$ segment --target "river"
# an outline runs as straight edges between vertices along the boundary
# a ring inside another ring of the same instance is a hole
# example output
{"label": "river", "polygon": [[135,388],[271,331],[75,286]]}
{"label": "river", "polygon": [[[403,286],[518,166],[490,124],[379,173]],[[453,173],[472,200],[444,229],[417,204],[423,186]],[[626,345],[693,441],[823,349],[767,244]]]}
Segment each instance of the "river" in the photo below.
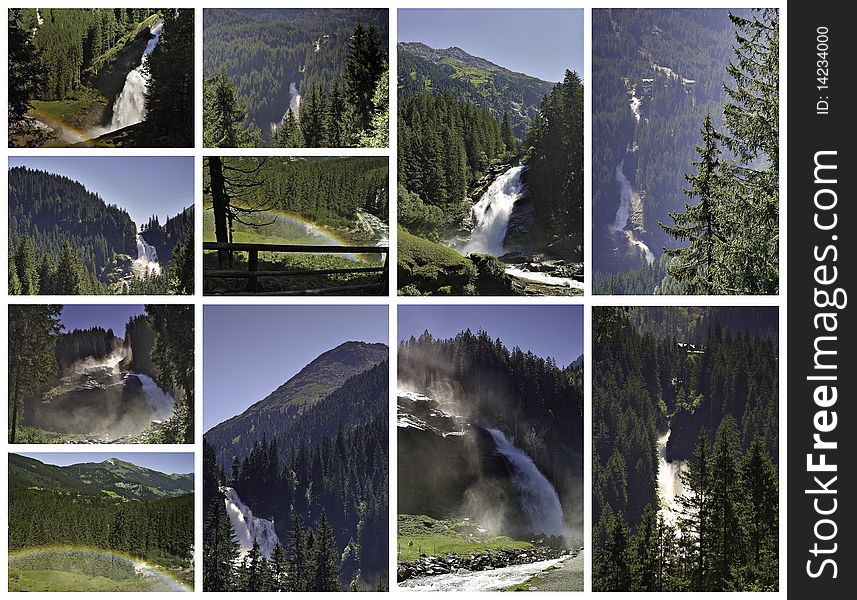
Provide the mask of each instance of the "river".
{"label": "river", "polygon": [[400,588],[417,591],[430,591],[449,592],[453,591],[474,592],[499,591],[525,581],[531,577],[561,562],[565,557],[481,571],[468,571],[464,570],[447,574],[411,578],[397,584]]}

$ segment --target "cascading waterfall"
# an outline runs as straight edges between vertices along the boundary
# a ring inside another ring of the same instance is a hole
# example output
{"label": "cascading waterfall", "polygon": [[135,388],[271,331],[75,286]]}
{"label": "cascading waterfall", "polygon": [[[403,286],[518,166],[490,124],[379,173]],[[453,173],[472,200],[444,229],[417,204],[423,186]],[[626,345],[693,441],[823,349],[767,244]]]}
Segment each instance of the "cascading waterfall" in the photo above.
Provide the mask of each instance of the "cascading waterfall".
{"label": "cascading waterfall", "polygon": [[615,179],[620,188],[620,199],[613,225],[613,229],[618,232],[623,232],[629,242],[637,247],[649,265],[654,263],[655,257],[647,245],[642,241],[637,239],[634,235],[633,230],[627,228],[630,216],[631,208],[631,202],[633,191],[632,185],[624,173],[624,158],[617,166],[615,170]]}
{"label": "cascading waterfall", "polygon": [[560,502],[556,490],[550,482],[538,469],[532,459],[521,450],[512,444],[500,430],[492,428],[485,428],[494,441],[496,449],[508,462],[512,469],[512,479],[519,491],[522,508],[532,532],[550,535],[565,535],[567,531]]}
{"label": "cascading waterfall", "polygon": [[661,503],[659,512],[668,524],[675,524],[678,514],[678,506],[677,499],[682,493],[681,475],[686,465],[685,461],[678,461],[668,462],[666,458],[666,449],[671,431],[665,433],[657,438],[658,460],[658,473],[657,478],[658,490]]}
{"label": "cascading waterfall", "polygon": [[[301,99],[301,96],[297,88],[296,82],[290,82],[289,89],[290,98],[289,107],[295,116],[298,116]],[[284,114],[285,119],[286,114]]]}
{"label": "cascading waterfall", "polygon": [[132,269],[134,275],[141,278],[162,273],[155,247],[147,243],[141,234],[137,234],[136,239],[138,258],[133,262]]}
{"label": "cascading waterfall", "polygon": [[522,175],[526,167],[524,165],[511,168],[501,175],[492,183],[472,210],[475,223],[469,240],[462,246],[456,249],[463,255],[474,253],[483,253],[498,256],[504,254],[504,241],[509,220],[515,203],[525,192]]}
{"label": "cascading waterfall", "polygon": [[139,378],[142,385],[142,391],[153,411],[152,420],[165,420],[171,416],[175,407],[175,400],[168,394],[150,377],[146,375],[138,373],[128,373]]}
{"label": "cascading waterfall", "polygon": [[145,99],[150,77],[145,68],[149,55],[153,52],[159,41],[164,23],[159,22],[150,27],[150,38],[145,49],[138,67],[127,74],[124,87],[113,103],[113,114],[111,122],[108,126],[96,132],[92,137],[97,137],[135,124],[143,121],[146,117]]}
{"label": "cascading waterfall", "polygon": [[224,486],[219,488],[225,497],[225,503],[232,527],[240,546],[240,557],[244,556],[252,549],[254,540],[259,544],[260,552],[266,557],[270,557],[275,547],[279,542],[275,529],[273,521],[254,516],[250,508],[242,502],[238,494],[233,488]]}

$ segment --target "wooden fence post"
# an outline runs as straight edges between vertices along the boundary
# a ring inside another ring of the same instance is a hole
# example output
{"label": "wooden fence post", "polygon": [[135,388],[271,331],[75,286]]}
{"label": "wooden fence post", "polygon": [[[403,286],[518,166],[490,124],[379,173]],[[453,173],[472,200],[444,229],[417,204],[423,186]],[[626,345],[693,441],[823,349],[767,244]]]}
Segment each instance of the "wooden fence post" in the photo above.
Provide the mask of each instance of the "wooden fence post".
{"label": "wooden fence post", "polygon": [[258,249],[251,249],[249,252],[248,264],[249,274],[247,291],[251,293],[255,293],[259,291],[258,280],[256,273],[258,270]]}

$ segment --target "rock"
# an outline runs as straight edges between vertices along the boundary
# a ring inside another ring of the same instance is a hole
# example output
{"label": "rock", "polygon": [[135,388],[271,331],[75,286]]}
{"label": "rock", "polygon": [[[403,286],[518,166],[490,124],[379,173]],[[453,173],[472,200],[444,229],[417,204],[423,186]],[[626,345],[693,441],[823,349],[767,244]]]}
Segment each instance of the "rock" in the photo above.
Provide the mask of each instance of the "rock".
{"label": "rock", "polygon": [[529,261],[533,259],[528,253],[520,251],[513,252],[508,252],[497,258],[501,261],[507,264],[521,264]]}
{"label": "rock", "polygon": [[535,207],[528,197],[524,196],[516,202],[510,215],[504,240],[504,248],[511,252],[525,252],[531,248],[532,242],[530,233],[533,226],[535,211]]}

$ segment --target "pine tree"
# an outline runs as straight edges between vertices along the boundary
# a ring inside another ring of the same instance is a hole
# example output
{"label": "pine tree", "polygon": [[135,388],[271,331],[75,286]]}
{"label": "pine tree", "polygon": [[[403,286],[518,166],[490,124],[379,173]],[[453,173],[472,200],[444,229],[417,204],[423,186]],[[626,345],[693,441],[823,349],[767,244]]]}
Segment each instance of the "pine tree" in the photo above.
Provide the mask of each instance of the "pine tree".
{"label": "pine tree", "polygon": [[606,541],[600,559],[604,561],[602,568],[605,576],[601,581],[603,591],[626,591],[630,589],[631,579],[631,571],[629,561],[629,529],[621,513],[614,513],[609,521]]}
{"label": "pine tree", "polygon": [[324,119],[324,129],[323,146],[327,147],[336,148],[345,147],[349,146],[346,139],[345,119],[346,115],[346,104],[338,83],[335,80],[327,94]]}
{"label": "pine tree", "polygon": [[18,280],[20,284],[20,294],[27,295],[34,295],[39,293],[39,277],[34,245],[29,235],[25,231],[22,236],[15,253],[15,268]]}
{"label": "pine tree", "polygon": [[79,256],[71,247],[68,241],[64,241],[61,254],[57,263],[54,285],[54,293],[70,295],[78,295],[88,293],[89,281],[81,260]]}
{"label": "pine tree", "polygon": [[658,525],[656,512],[651,505],[646,505],[637,532],[632,541],[632,565],[633,591],[657,591],[658,577]]}
{"label": "pine tree", "polygon": [[252,546],[245,559],[242,577],[242,591],[253,592],[257,592],[264,591],[263,580],[263,564],[265,560],[264,556],[261,554],[260,547],[255,537]]}
{"label": "pine tree", "polygon": [[323,146],[325,132],[324,123],[324,102],[322,97],[322,93],[318,86],[314,85],[311,89],[308,96],[301,105],[300,114],[300,127],[306,146],[310,148],[317,148]]}
{"label": "pine tree", "polygon": [[507,152],[514,153],[517,149],[517,140],[513,130],[511,120],[508,111],[504,111],[503,118],[501,126],[504,144]]}
{"label": "pine tree", "polygon": [[705,429],[700,428],[692,459],[688,461],[686,470],[681,475],[683,494],[677,498],[680,513],[679,526],[684,536],[695,545],[692,551],[695,555],[691,557],[693,561],[693,589],[697,591],[705,591],[710,589],[710,576],[712,543],[714,534],[711,530],[712,510],[711,453],[709,448],[708,435]]}
{"label": "pine tree", "polygon": [[372,117],[370,128],[361,134],[360,145],[364,147],[375,147],[384,148],[389,147],[389,117],[390,113],[389,100],[389,71],[387,65],[378,81],[373,97],[374,113]]}
{"label": "pine tree", "polygon": [[293,148],[300,148],[305,147],[305,141],[301,129],[299,121],[290,107],[277,129],[272,142],[272,147]]}
{"label": "pine tree", "polygon": [[373,98],[377,83],[385,69],[385,47],[378,30],[374,25],[366,27],[359,22],[354,28],[346,53],[345,67],[342,75],[348,100],[355,110],[358,131],[366,130],[370,127],[374,107]]}
{"label": "pine tree", "polygon": [[262,142],[259,128],[253,125],[245,125],[247,118],[247,102],[239,97],[236,86],[223,67],[213,78],[204,82],[203,101],[203,141],[205,147],[244,147],[260,147]]}
{"label": "pine tree", "polygon": [[62,326],[59,319],[62,309],[61,305],[9,305],[8,396],[10,405],[9,424],[9,443],[16,443],[18,425],[22,415],[23,400],[37,391],[52,378],[57,369],[57,364],[54,351],[58,335]]}
{"label": "pine tree", "polygon": [[275,546],[271,554],[270,563],[272,590],[277,592],[286,591],[288,572],[288,564],[285,552],[278,542]]}
{"label": "pine tree", "polygon": [[732,578],[733,567],[739,566],[743,556],[741,530],[739,521],[742,508],[740,503],[741,492],[737,459],[739,449],[738,438],[734,420],[728,413],[722,421],[716,432],[711,461],[711,545],[713,563],[711,567],[714,589],[727,589]]}
{"label": "pine tree", "polygon": [[312,591],[341,591],[339,557],[333,532],[328,521],[326,511],[322,508],[314,550],[314,573],[312,587]]}
{"label": "pine tree", "polygon": [[240,546],[236,538],[227,514],[222,497],[216,496],[212,500],[207,512],[207,519],[204,526],[203,561],[203,581],[204,591],[229,591],[234,584],[235,572],[235,565],[240,552]]}
{"label": "pine tree", "polygon": [[310,575],[309,570],[309,563],[304,529],[300,516],[294,516],[293,525],[288,538],[287,547],[288,572],[286,586],[286,591],[295,592],[310,591],[307,583]]}
{"label": "pine tree", "polygon": [[33,34],[21,24],[20,17],[21,9],[10,8],[8,12],[8,46],[9,50],[8,65],[8,116],[10,130],[14,130],[26,123],[26,115],[30,108],[30,101],[35,98],[38,91],[43,82],[43,74],[40,63],[40,55],[33,42]]}
{"label": "pine tree", "polygon": [[723,204],[729,201],[724,197],[728,192],[729,182],[723,174],[724,164],[719,146],[720,135],[715,131],[709,114],[705,118],[701,131],[702,145],[696,147],[700,159],[691,163],[698,169],[695,175],[688,174],[684,175],[691,186],[684,193],[692,199],[699,198],[698,203],[694,205],[686,203],[684,213],[672,211],[668,215],[675,221],[673,226],[660,223],[665,232],[678,241],[689,241],[688,246],[664,250],[671,259],[668,269],[669,274],[685,285],[688,294],[701,294],[730,293],[730,277],[726,246],[727,242],[720,223],[724,216]]}

